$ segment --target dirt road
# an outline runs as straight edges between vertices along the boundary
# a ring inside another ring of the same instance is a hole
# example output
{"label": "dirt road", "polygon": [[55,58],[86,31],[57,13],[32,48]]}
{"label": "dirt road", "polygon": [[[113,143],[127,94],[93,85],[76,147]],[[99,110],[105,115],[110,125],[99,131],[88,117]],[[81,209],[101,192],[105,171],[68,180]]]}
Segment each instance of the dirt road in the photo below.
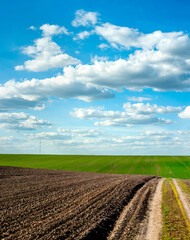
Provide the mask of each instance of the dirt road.
{"label": "dirt road", "polygon": [[161,239],[162,227],[162,185],[164,180],[165,179],[161,178],[158,183],[155,190],[153,195],[149,202],[148,209],[147,214],[146,212],[146,217],[143,222],[142,222],[140,231],[136,239],[137,240],[159,240]]}
{"label": "dirt road", "polygon": [[161,235],[162,229],[162,186],[164,179],[162,178],[159,182],[156,189],[155,193],[152,200],[150,204],[150,208],[148,220],[147,230],[146,235],[144,239],[147,240],[159,240]]}

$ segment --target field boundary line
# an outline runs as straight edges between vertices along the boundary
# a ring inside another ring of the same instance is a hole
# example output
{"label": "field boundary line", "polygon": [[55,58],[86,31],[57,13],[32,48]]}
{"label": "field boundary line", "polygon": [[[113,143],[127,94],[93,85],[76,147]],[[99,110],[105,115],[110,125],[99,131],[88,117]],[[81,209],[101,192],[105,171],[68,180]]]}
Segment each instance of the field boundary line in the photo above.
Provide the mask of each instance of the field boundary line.
{"label": "field boundary line", "polygon": [[178,186],[176,190],[176,187],[174,179],[173,178],[171,182],[170,180],[170,184],[171,186],[175,196],[180,209],[186,223],[187,227],[187,228],[190,234],[190,223],[188,217],[186,213],[186,211],[182,202],[180,198],[180,194],[178,192],[179,188],[178,190]]}

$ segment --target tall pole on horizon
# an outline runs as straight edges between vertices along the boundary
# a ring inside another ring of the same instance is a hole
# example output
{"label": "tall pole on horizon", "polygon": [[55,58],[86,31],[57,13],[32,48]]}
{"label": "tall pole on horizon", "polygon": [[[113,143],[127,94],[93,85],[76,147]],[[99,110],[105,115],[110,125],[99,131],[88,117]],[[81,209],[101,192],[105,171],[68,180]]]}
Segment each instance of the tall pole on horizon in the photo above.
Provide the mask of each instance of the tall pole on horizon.
{"label": "tall pole on horizon", "polygon": [[40,138],[39,147],[39,154],[41,154],[41,140]]}

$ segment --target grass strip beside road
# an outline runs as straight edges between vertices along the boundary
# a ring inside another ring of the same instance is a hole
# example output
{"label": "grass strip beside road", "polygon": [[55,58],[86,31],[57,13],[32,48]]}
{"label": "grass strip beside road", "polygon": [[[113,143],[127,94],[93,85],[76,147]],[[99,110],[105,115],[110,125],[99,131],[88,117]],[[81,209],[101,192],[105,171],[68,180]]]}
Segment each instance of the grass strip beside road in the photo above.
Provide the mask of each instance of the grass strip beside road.
{"label": "grass strip beside road", "polygon": [[[178,183],[181,188],[182,188],[183,192],[187,194],[188,198],[190,198],[190,187],[182,181],[178,179]],[[189,182],[190,182],[190,181],[189,180]]]}
{"label": "grass strip beside road", "polygon": [[162,202],[163,222],[163,227],[162,240],[177,239],[185,240],[189,240],[190,229],[189,222],[186,215],[182,204],[179,198],[179,196],[171,179],[166,179],[163,184],[163,188],[162,195],[163,199]]}
{"label": "grass strip beside road", "polygon": [[187,228],[189,232],[189,236],[190,234],[190,224],[188,218],[187,218],[185,210],[181,201],[179,195],[173,182],[174,181],[170,181],[171,186],[175,196],[180,209],[186,224]]}

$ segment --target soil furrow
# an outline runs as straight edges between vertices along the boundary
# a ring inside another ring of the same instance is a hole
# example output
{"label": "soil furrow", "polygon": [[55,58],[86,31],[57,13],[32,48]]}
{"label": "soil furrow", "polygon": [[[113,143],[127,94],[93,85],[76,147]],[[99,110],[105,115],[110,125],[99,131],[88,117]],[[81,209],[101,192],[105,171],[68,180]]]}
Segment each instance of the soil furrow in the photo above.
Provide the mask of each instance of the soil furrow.
{"label": "soil furrow", "polygon": [[[83,239],[107,239],[122,211],[136,195],[137,192],[152,181],[156,185],[157,178],[153,181],[154,176],[141,175],[124,175],[74,172],[53,170],[31,169],[11,167],[0,167],[0,180],[2,188],[2,193],[0,197],[1,224],[2,230],[2,238],[6,240],[11,239],[29,239],[63,239],[67,240],[76,239],[76,240]],[[146,206],[146,202],[148,198],[148,192],[143,191],[144,196],[141,203],[135,213],[136,217],[130,223],[130,228],[135,228],[138,218],[141,223],[143,213],[140,206]]]}

